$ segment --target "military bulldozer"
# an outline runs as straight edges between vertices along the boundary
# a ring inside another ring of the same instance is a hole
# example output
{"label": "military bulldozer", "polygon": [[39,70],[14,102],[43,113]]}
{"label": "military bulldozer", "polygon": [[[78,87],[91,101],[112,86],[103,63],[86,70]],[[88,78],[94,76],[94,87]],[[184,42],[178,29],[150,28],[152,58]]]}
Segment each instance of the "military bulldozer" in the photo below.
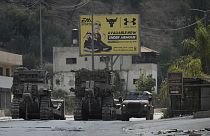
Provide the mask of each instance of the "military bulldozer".
{"label": "military bulldozer", "polygon": [[82,70],[75,71],[75,89],[71,89],[71,91],[75,92],[75,98],[74,115],[74,119],[77,120],[101,119],[104,120],[111,120],[115,118],[115,108],[113,96],[113,88],[115,77],[113,72],[108,70],[96,70],[92,71],[85,69],[80,69]]}
{"label": "military bulldozer", "polygon": [[54,119],[65,119],[65,115],[64,113],[65,111],[64,100],[52,100],[51,97],[51,93],[49,79],[49,75],[47,71],[43,70],[30,70],[24,67],[19,67],[14,71],[13,78],[13,84],[12,88],[13,98],[11,108],[11,115],[13,119],[15,119],[22,118],[26,120],[31,119],[39,119],[43,120]]}

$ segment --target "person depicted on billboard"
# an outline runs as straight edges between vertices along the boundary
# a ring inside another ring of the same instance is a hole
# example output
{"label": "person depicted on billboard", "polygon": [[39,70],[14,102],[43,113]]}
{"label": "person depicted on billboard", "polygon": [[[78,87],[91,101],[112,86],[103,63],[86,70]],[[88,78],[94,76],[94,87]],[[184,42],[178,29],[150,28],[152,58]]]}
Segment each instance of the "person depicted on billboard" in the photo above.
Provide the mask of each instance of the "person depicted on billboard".
{"label": "person depicted on billboard", "polygon": [[[93,51],[96,52],[103,52],[101,51],[106,52],[112,50],[112,47],[105,44],[102,40],[102,36],[100,32],[101,26],[101,25],[100,21],[95,21],[93,25],[93,34],[94,46]],[[84,51],[88,52],[92,52],[92,44],[91,46],[92,40],[92,34],[91,32],[87,32],[85,36],[84,35],[85,40],[84,45]]]}

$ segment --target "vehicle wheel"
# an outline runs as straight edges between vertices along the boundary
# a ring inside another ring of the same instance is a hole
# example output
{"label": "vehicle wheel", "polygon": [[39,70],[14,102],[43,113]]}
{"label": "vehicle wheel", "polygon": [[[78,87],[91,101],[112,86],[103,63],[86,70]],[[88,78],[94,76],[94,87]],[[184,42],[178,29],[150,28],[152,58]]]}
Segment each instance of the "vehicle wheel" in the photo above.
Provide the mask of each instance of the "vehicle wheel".
{"label": "vehicle wheel", "polygon": [[[149,111],[146,116],[146,120],[150,120],[153,119],[153,114],[149,114],[151,113]],[[152,116],[151,117],[151,115],[152,115]]]}
{"label": "vehicle wheel", "polygon": [[129,117],[125,115],[122,115],[121,119],[123,120],[121,121],[129,121]]}
{"label": "vehicle wheel", "polygon": [[105,97],[107,98],[103,98],[102,109],[102,120],[105,120],[106,121],[114,119],[116,115],[113,105],[113,99],[110,97]]}
{"label": "vehicle wheel", "polygon": [[28,105],[29,104],[25,103],[25,115],[24,120],[29,120]]}
{"label": "vehicle wheel", "polygon": [[49,104],[49,98],[47,97],[41,97],[40,104],[40,119],[42,120],[46,120],[50,119],[51,111],[50,113]]}
{"label": "vehicle wheel", "polygon": [[153,120],[153,114],[150,114],[150,120]]}
{"label": "vehicle wheel", "polygon": [[75,101],[74,106],[74,120],[77,121],[82,120],[83,119],[82,114],[82,104],[81,100],[83,99],[79,98],[75,98],[75,99],[74,103]]}
{"label": "vehicle wheel", "polygon": [[60,120],[65,120],[66,119],[65,116],[65,102],[63,102],[60,109],[61,117],[60,115]]}

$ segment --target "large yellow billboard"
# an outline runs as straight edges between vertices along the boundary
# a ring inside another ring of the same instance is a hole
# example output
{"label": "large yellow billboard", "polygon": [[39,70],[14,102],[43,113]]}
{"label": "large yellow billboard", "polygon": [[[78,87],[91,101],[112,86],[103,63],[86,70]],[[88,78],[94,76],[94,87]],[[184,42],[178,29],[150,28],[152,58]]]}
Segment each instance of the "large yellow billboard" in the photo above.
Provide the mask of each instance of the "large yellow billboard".
{"label": "large yellow billboard", "polygon": [[[93,18],[93,25],[92,23],[92,16],[90,15],[81,15],[80,18],[80,55],[90,55],[92,54],[92,50],[94,51],[94,55],[122,55],[139,54],[140,50],[140,46],[139,25],[139,15],[137,14],[117,14],[113,15],[94,15]],[[93,35],[94,39],[92,43],[92,31],[93,31]],[[92,48],[92,44],[94,42],[93,46],[93,50]],[[93,26],[93,30],[92,30],[92,26]]]}

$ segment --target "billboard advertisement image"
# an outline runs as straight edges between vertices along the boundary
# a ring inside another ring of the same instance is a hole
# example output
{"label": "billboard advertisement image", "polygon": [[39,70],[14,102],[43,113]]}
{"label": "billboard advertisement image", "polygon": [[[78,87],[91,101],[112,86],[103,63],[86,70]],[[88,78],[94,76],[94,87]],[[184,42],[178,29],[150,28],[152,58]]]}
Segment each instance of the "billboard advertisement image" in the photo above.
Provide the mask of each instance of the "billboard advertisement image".
{"label": "billboard advertisement image", "polygon": [[[111,15],[94,15],[93,18],[93,25],[92,22],[92,16],[88,15],[81,15],[80,18],[80,55],[91,55],[93,50],[95,56],[96,55],[126,55],[139,54],[140,50],[140,46],[139,25],[139,15],[137,14],[113,14]],[[92,35],[93,37],[93,49],[92,48]],[[93,35],[92,32],[92,24],[93,26]]]}

